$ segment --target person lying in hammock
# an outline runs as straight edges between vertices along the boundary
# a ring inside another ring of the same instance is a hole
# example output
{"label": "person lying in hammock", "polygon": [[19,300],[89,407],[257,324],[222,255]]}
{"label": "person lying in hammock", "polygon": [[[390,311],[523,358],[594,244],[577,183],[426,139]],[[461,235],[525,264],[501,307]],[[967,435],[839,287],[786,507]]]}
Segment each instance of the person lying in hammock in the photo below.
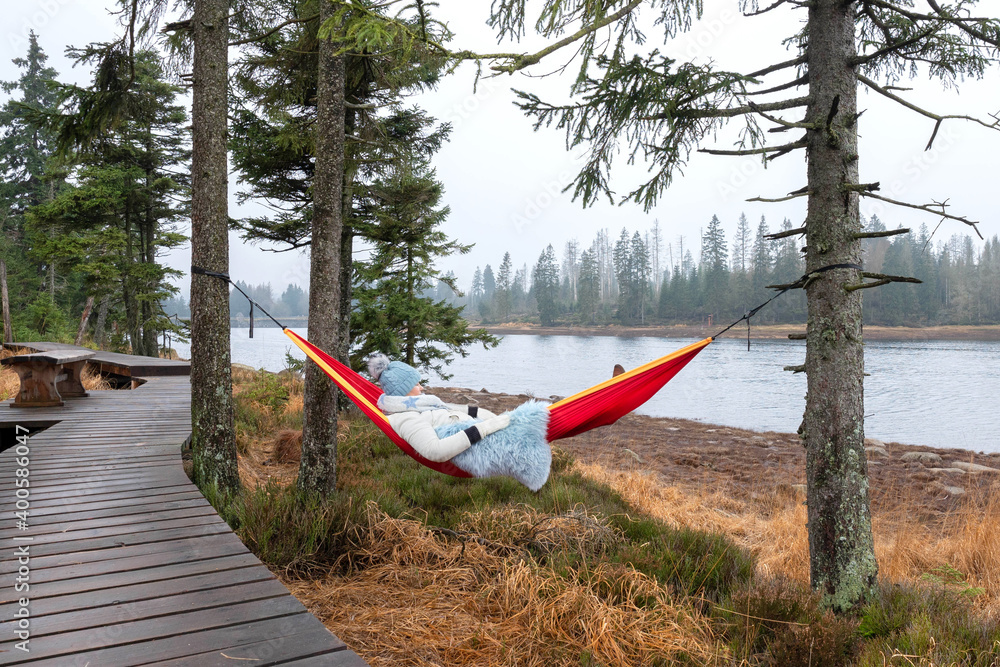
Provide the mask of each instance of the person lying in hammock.
{"label": "person lying in hammock", "polygon": [[543,404],[531,400],[510,412],[497,415],[477,406],[449,404],[435,396],[423,393],[419,371],[404,362],[389,360],[384,354],[375,354],[368,361],[369,374],[384,390],[376,405],[386,415],[390,425],[421,457],[436,462],[452,461],[456,466],[475,477],[512,476],[535,492],[547,481],[551,463],[551,450],[545,438],[548,424],[548,411]]}
{"label": "person lying in hammock", "polygon": [[[446,403],[436,396],[423,393],[419,371],[402,361],[390,361],[385,355],[379,354],[370,358],[368,362],[369,373],[377,380],[385,393],[378,399],[377,407],[386,414],[393,429],[423,457],[434,462],[448,461],[477,443],[484,437],[510,425],[510,414],[497,415],[473,405],[464,406]],[[446,425],[470,421],[477,417],[483,420],[469,425],[453,435],[440,438],[434,428]]]}

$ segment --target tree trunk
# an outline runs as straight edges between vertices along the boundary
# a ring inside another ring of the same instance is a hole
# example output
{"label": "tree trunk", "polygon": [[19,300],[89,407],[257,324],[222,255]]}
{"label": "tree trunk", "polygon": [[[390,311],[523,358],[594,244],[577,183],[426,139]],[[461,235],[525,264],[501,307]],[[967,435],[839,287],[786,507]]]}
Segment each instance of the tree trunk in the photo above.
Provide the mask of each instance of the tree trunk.
{"label": "tree trunk", "polygon": [[103,350],[105,345],[105,333],[107,316],[109,308],[110,297],[106,294],[102,299],[98,311],[98,317],[95,326],[95,343],[98,349]]}
{"label": "tree trunk", "polygon": [[[344,57],[335,55],[336,45],[328,39],[319,42],[319,59],[317,88],[316,159],[314,178],[314,204],[310,253],[309,336],[310,342],[335,354],[339,351],[341,261],[345,119],[344,114],[345,70]],[[316,364],[307,364],[305,378],[303,439],[298,484],[299,488],[327,495],[336,490],[337,433],[337,392],[335,386]],[[321,22],[332,17],[333,4],[324,2],[321,6]]]}
{"label": "tree trunk", "polygon": [[[339,347],[335,355],[339,361],[350,367],[351,316],[352,310],[351,303],[353,283],[353,200],[354,186],[358,170],[356,153],[349,162],[345,154],[342,199],[342,226],[340,264],[340,310]],[[345,135],[354,135],[356,122],[356,111],[345,108]],[[346,403],[350,405],[349,399]]]}
{"label": "tree trunk", "polygon": [[[193,22],[194,60],[193,64],[191,249],[192,264],[216,272],[228,273],[228,171],[226,145],[227,120],[228,38],[228,0],[195,0]],[[232,397],[228,285],[218,278],[192,274],[191,279],[191,346],[192,438],[194,478],[201,487],[214,486],[225,492],[239,491]]]}
{"label": "tree trunk", "polygon": [[2,309],[3,343],[8,344],[13,343],[13,335],[10,312],[6,268],[6,261],[0,258],[0,309]]}
{"label": "tree trunk", "polygon": [[74,344],[78,346],[82,345],[87,326],[95,299],[93,295],[88,295],[81,318],[80,323]]}
{"label": "tree trunk", "polygon": [[[874,594],[877,575],[870,516],[866,455],[864,449],[862,305],[860,291],[847,292],[843,285],[861,281],[857,269],[838,269],[822,273],[808,287],[808,312],[806,366],[808,389],[801,433],[807,452],[808,508],[811,586],[822,592],[824,604],[839,612],[854,608]],[[857,193],[849,189],[858,183],[857,110],[857,79],[850,61],[856,54],[854,3],[841,0],[815,0],[810,4],[807,51],[811,101],[807,113],[808,120],[823,127],[808,130],[808,231],[807,272],[833,264],[861,262],[861,243],[852,235],[861,231]]]}

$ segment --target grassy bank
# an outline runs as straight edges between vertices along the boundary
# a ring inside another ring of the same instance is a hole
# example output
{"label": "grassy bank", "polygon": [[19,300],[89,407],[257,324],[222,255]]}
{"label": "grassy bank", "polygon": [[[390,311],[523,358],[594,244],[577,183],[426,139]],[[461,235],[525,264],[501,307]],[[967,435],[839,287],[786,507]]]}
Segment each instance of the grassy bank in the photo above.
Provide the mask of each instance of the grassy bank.
{"label": "grassy bank", "polygon": [[557,448],[551,481],[536,495],[510,480],[456,480],[425,469],[403,455],[364,418],[345,417],[339,434],[339,494],[327,502],[301,496],[294,488],[297,429],[301,427],[301,383],[249,372],[237,378],[237,414],[245,492],[239,499],[212,499],[243,539],[331,629],[374,665],[635,665],[639,664],[802,665],[987,665],[1000,664],[1000,632],[994,619],[1000,597],[1000,550],[993,537],[1000,526],[1000,505],[992,494],[976,495],[943,522],[922,526],[901,492],[898,508],[881,508],[875,521],[882,585],[879,599],[852,618],[837,619],[821,611],[809,589],[804,507],[795,494],[763,490],[753,502],[728,497],[723,489],[668,486],[643,469],[611,470],[591,462],[575,461]]}

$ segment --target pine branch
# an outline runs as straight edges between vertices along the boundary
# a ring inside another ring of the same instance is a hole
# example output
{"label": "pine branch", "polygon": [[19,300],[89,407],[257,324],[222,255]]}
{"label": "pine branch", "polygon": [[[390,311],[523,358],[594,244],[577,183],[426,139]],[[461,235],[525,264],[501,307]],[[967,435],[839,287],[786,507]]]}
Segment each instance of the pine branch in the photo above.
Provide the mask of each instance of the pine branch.
{"label": "pine branch", "polygon": [[309,22],[318,19],[321,15],[315,14],[308,17],[297,19],[291,19],[280,24],[269,31],[261,35],[240,40],[228,43],[228,47],[237,46],[251,43],[261,41],[290,25]]}
{"label": "pine branch", "polygon": [[799,122],[790,122],[775,116],[768,115],[757,103],[751,101],[747,103],[750,108],[767,120],[779,125],[785,129],[771,131],[783,131],[796,128],[807,129],[818,129],[817,125],[813,123]]}
{"label": "pine branch", "polygon": [[914,277],[901,276],[870,272],[862,272],[862,277],[867,278],[881,280],[888,280],[892,282],[897,282],[921,284],[923,281]]}
{"label": "pine branch", "polygon": [[806,7],[810,3],[799,0],[776,0],[772,4],[765,8],[748,13],[742,13],[746,17],[753,17],[763,15],[785,4],[792,4],[798,7]]}
{"label": "pine branch", "polygon": [[758,104],[723,109],[690,109],[676,110],[671,113],[657,114],[644,118],[648,120],[668,120],[672,118],[689,118],[693,119],[706,118],[729,118],[764,111],[778,111],[807,106],[812,99],[807,96],[772,103]]}
{"label": "pine branch", "polygon": [[764,147],[753,149],[726,150],[714,149],[698,149],[698,152],[714,155],[729,156],[764,155],[770,153],[775,153],[779,152],[783,154],[791,150],[807,148],[807,140],[803,139],[796,142],[780,146],[768,147]]}
{"label": "pine branch", "polygon": [[[536,64],[546,56],[589,35],[629,14],[644,1],[642,0],[633,0],[618,11],[590,25],[580,29],[575,33],[564,38],[532,54],[523,54],[516,56],[510,65],[495,65],[490,68],[498,72],[505,72],[510,74],[530,66]],[[478,57],[466,59],[483,59]]]}
{"label": "pine branch", "polygon": [[862,74],[858,74],[858,79],[868,87],[882,95],[924,116],[937,121],[935,128],[925,150],[929,150],[931,148],[941,122],[948,119],[965,120],[977,123],[987,128],[1000,131],[1000,118],[996,118],[992,125],[980,119],[974,117],[961,115],[940,115],[926,110],[901,98]]}
{"label": "pine branch", "polygon": [[[810,195],[813,192],[808,190],[807,191],[791,193],[787,196],[778,198],[764,198],[759,196],[745,200],[751,202],[778,203]],[[804,228],[801,229],[804,233]]]}
{"label": "pine branch", "polygon": [[910,233],[912,231],[908,228],[901,228],[901,229],[872,232],[867,232],[857,233],[852,235],[854,239],[875,238],[881,238]]}
{"label": "pine branch", "polygon": [[192,29],[192,18],[180,21],[172,22],[165,24],[161,31],[162,33],[177,32],[190,32]]}
{"label": "pine branch", "polygon": [[853,59],[854,66],[861,66],[888,54],[895,52],[912,45],[932,35],[937,29],[930,28],[908,39],[900,41],[892,41],[889,35],[883,32],[890,44],[868,55],[859,55]]}
{"label": "pine branch", "polygon": [[906,202],[899,201],[870,192],[861,192],[860,195],[864,197],[873,198],[899,206],[922,211],[938,215],[944,218],[961,222],[970,226],[974,229],[981,240],[985,240],[984,239],[977,225],[980,224],[976,221],[971,221],[963,216],[957,216],[947,213],[946,209],[948,205],[947,200],[944,202],[933,202],[930,204],[918,205]]}
{"label": "pine branch", "polygon": [[974,19],[960,19],[947,14],[938,4],[935,0],[927,0],[928,3],[939,17],[957,27],[971,36],[981,41],[1000,48],[1000,28],[994,25],[997,30],[997,35],[990,36],[977,29],[971,27],[966,23],[992,23],[992,20]]}
{"label": "pine branch", "polygon": [[[777,240],[793,236],[801,235],[807,233],[807,229],[804,225],[803,227],[765,235],[764,238],[772,240]],[[803,195],[795,195],[799,197]]]}
{"label": "pine branch", "polygon": [[849,292],[857,291],[857,290],[874,288],[890,284],[895,282],[910,283],[922,283],[922,281],[913,277],[897,276],[865,272],[861,275],[866,278],[878,278],[872,282],[849,285],[845,285],[844,289]]}
{"label": "pine branch", "polygon": [[803,55],[796,58],[773,65],[751,73],[747,74],[745,78],[756,79],[779,70],[804,64],[807,62],[807,57]]}
{"label": "pine branch", "polygon": [[753,91],[745,94],[748,95],[764,95],[782,91],[790,88],[802,86],[809,82],[809,76],[808,73],[792,81],[768,89]]}

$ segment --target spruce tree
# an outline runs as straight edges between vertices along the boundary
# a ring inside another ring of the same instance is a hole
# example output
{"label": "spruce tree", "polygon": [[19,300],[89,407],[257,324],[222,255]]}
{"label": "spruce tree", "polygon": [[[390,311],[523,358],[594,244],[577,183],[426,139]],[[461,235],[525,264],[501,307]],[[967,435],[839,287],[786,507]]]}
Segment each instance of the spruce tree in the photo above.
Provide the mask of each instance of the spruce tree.
{"label": "spruce tree", "polygon": [[443,276],[436,267],[436,261],[443,256],[467,253],[471,247],[448,238],[440,228],[450,210],[440,205],[443,189],[427,159],[399,163],[393,173],[371,186],[372,205],[358,226],[374,246],[369,260],[356,266],[358,281],[354,293],[357,303],[352,320],[352,329],[356,332],[352,356],[356,365],[373,352],[381,352],[444,378],[450,377],[443,368],[455,354],[465,356],[470,345],[479,343],[488,348],[499,342],[484,330],[469,330],[459,308],[434,298],[432,289],[440,280],[457,290],[453,277]]}
{"label": "spruce tree", "polygon": [[[16,58],[11,62],[22,71],[16,81],[0,82],[0,86],[10,97],[0,110],[0,242],[0,261],[4,262],[8,299],[8,315],[13,321],[12,326],[27,327],[29,323],[21,317],[40,293],[47,267],[38,252],[32,252],[31,242],[25,234],[26,211],[31,207],[49,200],[55,193],[56,181],[46,176],[51,158],[56,151],[56,135],[35,117],[36,112],[53,113],[58,105],[59,97],[55,82],[58,72],[46,65],[48,57],[38,43],[37,35],[32,31],[29,35],[28,50],[24,58]],[[14,334],[5,329],[5,336]],[[35,334],[24,332],[31,337]]]}
{"label": "spruce tree", "polygon": [[550,243],[538,258],[532,273],[532,289],[537,305],[541,326],[554,326],[558,312],[557,297],[559,286],[559,268],[553,247]]}
{"label": "spruce tree", "polygon": [[[188,114],[174,101],[182,89],[167,82],[157,54],[147,50],[136,54],[134,83],[125,95],[126,107],[116,125],[102,133],[98,142],[72,156],[79,163],[66,173],[72,178],[52,199],[29,208],[27,230],[32,254],[83,280],[83,297],[91,303],[109,296],[120,306],[111,314],[126,337],[127,347],[134,355],[157,356],[159,335],[164,331],[178,333],[178,325],[169,321],[158,304],[178,291],[169,281],[181,273],[158,263],[159,255],[187,240],[175,228],[188,214],[188,151],[184,128]],[[94,90],[65,85],[60,113],[71,116]],[[82,63],[92,59],[88,52],[76,52]]]}
{"label": "spruce tree", "polygon": [[496,305],[496,315],[499,322],[505,322],[509,320],[511,314],[512,294],[512,261],[509,252],[505,252],[503,259],[496,278],[496,292],[494,301]]}

